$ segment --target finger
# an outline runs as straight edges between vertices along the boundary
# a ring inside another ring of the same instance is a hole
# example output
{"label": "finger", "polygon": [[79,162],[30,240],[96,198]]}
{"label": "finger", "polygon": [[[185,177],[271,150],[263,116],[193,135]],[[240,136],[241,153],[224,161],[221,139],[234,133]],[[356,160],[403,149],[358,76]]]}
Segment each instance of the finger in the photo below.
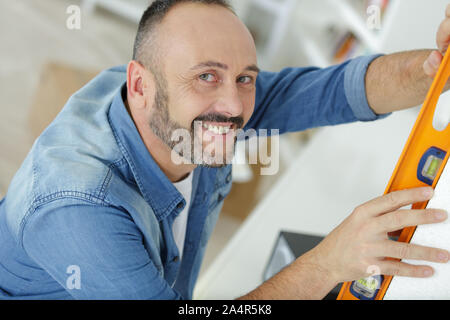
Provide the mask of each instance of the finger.
{"label": "finger", "polygon": [[398,242],[386,240],[377,247],[377,255],[385,257],[400,259],[416,260],[433,262],[440,263],[447,263],[449,260],[449,252],[445,250],[441,249],[427,247],[413,244],[409,243]]}
{"label": "finger", "polygon": [[377,217],[377,231],[382,232],[391,232],[399,230],[404,228],[409,227],[428,224],[432,224],[442,222],[446,220],[448,216],[446,210],[432,209],[425,209],[421,210],[399,210],[388,213],[381,216]]}
{"label": "finger", "polygon": [[450,18],[446,18],[440,25],[438,30],[436,39],[437,45],[439,49],[442,54],[446,54],[445,53],[448,47],[450,39]]}
{"label": "finger", "polygon": [[426,75],[432,78],[435,76],[438,71],[443,58],[442,54],[438,51],[433,51],[428,57],[425,61],[423,65],[423,68]]}
{"label": "finger", "polygon": [[404,206],[420,202],[427,201],[433,196],[434,190],[428,186],[423,188],[419,188],[409,189],[398,191],[393,192],[374,199],[360,206],[359,210],[366,212],[367,215],[371,216],[375,216],[379,215],[396,210]]}
{"label": "finger", "polygon": [[387,260],[379,262],[379,267],[382,274],[390,276],[397,276],[419,278],[425,278],[430,277],[434,274],[434,270],[430,266],[420,265],[413,265],[398,261],[390,261]]}

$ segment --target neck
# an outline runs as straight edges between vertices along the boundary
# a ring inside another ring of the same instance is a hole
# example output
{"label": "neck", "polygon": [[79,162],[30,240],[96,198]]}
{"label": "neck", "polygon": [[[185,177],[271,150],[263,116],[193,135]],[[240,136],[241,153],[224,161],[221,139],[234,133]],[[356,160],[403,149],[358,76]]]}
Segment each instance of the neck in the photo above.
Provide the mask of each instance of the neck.
{"label": "neck", "polygon": [[172,161],[172,150],[154,134],[144,116],[134,114],[130,109],[127,101],[125,101],[126,107],[137,128],[140,135],[147,149],[162,171],[171,182],[177,182],[182,180],[188,176],[197,166],[192,164],[177,164]]}

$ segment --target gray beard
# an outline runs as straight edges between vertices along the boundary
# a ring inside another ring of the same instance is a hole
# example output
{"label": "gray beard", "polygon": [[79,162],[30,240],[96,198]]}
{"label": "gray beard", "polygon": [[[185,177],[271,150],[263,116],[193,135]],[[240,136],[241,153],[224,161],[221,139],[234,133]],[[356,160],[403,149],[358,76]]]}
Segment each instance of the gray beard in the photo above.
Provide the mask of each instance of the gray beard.
{"label": "gray beard", "polygon": [[[192,164],[196,164],[200,166],[211,168],[221,168],[226,166],[232,161],[226,161],[230,159],[222,159],[222,163],[219,164],[215,163],[211,163],[204,160],[202,151],[198,156],[193,150],[196,148],[200,148],[197,150],[202,150],[202,146],[194,146],[198,142],[195,138],[194,122],[189,130],[177,122],[171,119],[168,110],[168,97],[163,88],[158,88],[155,96],[154,107],[154,111],[149,121],[149,126],[153,132],[171,151],[175,151],[179,156],[188,161]],[[182,141],[182,142],[172,139],[172,133],[179,129],[190,131],[190,141]],[[182,151],[186,148],[180,148],[176,151],[174,149],[179,143],[185,143],[190,144],[188,149],[191,150],[190,154],[185,155]],[[201,159],[196,158],[200,155]],[[236,138],[234,144],[236,144]],[[225,158],[228,155],[224,155]]]}

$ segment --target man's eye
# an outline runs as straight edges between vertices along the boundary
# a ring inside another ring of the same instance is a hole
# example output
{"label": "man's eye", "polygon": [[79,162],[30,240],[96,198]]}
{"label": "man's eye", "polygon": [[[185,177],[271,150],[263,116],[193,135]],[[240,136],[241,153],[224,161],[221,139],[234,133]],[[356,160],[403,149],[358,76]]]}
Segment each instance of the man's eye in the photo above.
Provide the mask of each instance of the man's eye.
{"label": "man's eye", "polygon": [[215,82],[216,80],[216,79],[214,75],[215,74],[208,73],[204,73],[206,74],[203,74],[199,76],[200,80],[201,80],[209,82]]}
{"label": "man's eye", "polygon": [[238,78],[238,82],[241,83],[245,84],[252,83],[253,79],[251,76],[243,76]]}

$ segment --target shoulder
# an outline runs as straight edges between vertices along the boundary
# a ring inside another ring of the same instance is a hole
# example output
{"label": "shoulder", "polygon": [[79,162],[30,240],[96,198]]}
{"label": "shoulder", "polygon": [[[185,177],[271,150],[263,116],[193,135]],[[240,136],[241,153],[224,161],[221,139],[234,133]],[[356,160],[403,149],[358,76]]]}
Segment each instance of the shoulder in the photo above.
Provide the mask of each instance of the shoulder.
{"label": "shoulder", "polygon": [[123,162],[123,156],[118,147],[111,128],[108,117],[109,108],[115,95],[119,93],[125,81],[124,65],[104,71],[71,97],[57,117],[35,142],[30,152],[10,184],[5,200],[5,206],[8,225],[14,235],[18,236],[25,219],[37,208],[51,202],[61,199],[75,199],[79,201],[100,204],[105,204],[105,199],[106,190],[115,166]]}

